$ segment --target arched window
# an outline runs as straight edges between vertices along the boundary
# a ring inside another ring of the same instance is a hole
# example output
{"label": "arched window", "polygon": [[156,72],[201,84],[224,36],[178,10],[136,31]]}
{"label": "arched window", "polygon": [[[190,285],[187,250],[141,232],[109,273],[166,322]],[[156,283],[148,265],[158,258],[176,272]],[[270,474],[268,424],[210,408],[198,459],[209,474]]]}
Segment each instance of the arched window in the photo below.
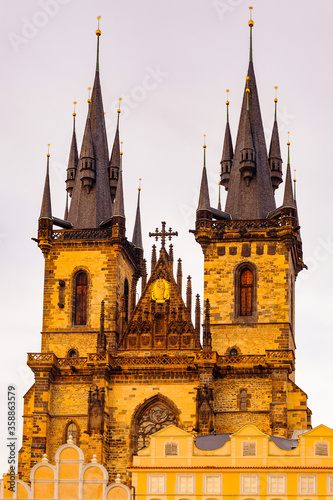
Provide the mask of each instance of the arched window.
{"label": "arched window", "polygon": [[87,275],[84,271],[80,271],[76,276],[74,282],[74,325],[86,325],[87,321],[87,283],[88,285]]}
{"label": "arched window", "polygon": [[73,358],[78,357],[78,352],[74,349],[70,349],[67,354],[67,357]]}
{"label": "arched window", "polygon": [[124,298],[125,316],[125,321],[127,324],[128,320],[129,298],[129,287],[127,278],[126,277],[124,284]]}
{"label": "arched window", "polygon": [[252,271],[248,268],[244,268],[240,274],[240,316],[251,316],[253,313],[253,293],[254,277]]}
{"label": "arched window", "polygon": [[66,434],[66,443],[70,436],[71,436],[74,444],[77,444],[77,440],[78,434],[77,425],[72,422],[71,421],[67,427]]}
{"label": "arched window", "polygon": [[238,353],[237,349],[233,348],[231,349],[230,350],[229,355],[232,356],[237,356],[238,354]]}
{"label": "arched window", "polygon": [[247,394],[246,390],[242,390],[240,393],[240,410],[246,410],[247,408]]}

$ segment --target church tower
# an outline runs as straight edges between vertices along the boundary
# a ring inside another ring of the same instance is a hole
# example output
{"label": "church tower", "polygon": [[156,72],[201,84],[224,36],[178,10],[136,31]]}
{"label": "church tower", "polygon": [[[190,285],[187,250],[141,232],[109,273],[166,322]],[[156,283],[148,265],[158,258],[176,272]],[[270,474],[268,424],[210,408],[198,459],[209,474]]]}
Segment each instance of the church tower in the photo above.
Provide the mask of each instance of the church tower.
{"label": "church tower", "polygon": [[210,302],[210,321],[212,348],[223,362],[220,371],[220,381],[215,380],[215,395],[218,387],[222,390],[215,400],[215,408],[219,408],[215,424],[220,432],[235,431],[243,424],[250,421],[271,433],[290,437],[293,428],[303,428],[307,421],[306,396],[294,383],[295,356],[296,345],[294,304],[295,282],[297,275],[304,267],[296,203],[293,198],[288,149],[288,162],[283,205],[276,209],[274,192],[282,180],[282,167],[276,111],[269,154],[267,154],[252,55],[252,35],[253,23],[252,18],[249,22],[250,30],[250,57],[235,147],[233,152],[230,128],[227,120],[221,164],[221,183],[227,191],[225,212],[210,207],[206,170],[204,166],[196,222],[195,237],[204,252],[205,299]]}
{"label": "church tower", "polygon": [[[293,196],[288,145],[288,161],[283,205],[276,209],[274,194],[282,179],[282,163],[277,122],[274,122],[270,149],[267,155],[252,57],[252,19],[250,25],[251,40],[250,57],[237,138],[234,149],[228,117],[221,163],[221,183],[228,193],[225,211],[211,207],[206,170],[206,145],[194,236],[203,249],[205,282],[202,322],[200,297],[196,294],[193,325],[191,276],[186,279],[186,299],[182,297],[183,288],[182,260],[175,267],[172,239],[179,235],[163,221],[162,226],[149,234],[161,247],[153,245],[149,279],[143,254],[139,189],[132,242],[126,235],[122,150],[119,135],[119,105],[116,131],[110,159],[104,116],[99,70],[99,45],[101,30],[97,30],[97,60],[95,78],[79,156],[74,122],[65,187],[72,203],[67,200],[64,219],[55,218],[52,211],[48,151],[46,177],[36,241],[45,258],[44,298],[41,352],[28,354],[28,364],[34,373],[35,383],[25,396],[23,442],[19,457],[19,477],[27,482],[32,467],[41,460],[54,462],[57,450],[71,436],[88,461],[97,461],[108,469],[112,482],[119,473],[124,483],[130,484],[128,468],[134,454],[149,443],[150,435],[171,424],[194,434],[233,433],[246,423],[253,422],[263,433],[290,438],[295,429],[308,429],[311,425],[306,395],[295,383],[294,285],[297,274],[304,268],[296,202]],[[177,443],[169,442],[164,454],[174,454]],[[142,277],[142,295],[136,303],[137,282]]]}

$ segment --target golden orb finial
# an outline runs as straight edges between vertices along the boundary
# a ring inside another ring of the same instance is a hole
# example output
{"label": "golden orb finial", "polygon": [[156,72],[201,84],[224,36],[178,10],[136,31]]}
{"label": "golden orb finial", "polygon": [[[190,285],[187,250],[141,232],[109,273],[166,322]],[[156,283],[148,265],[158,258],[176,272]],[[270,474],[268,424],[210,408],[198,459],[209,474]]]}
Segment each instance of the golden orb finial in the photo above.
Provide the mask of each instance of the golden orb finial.
{"label": "golden orb finial", "polygon": [[275,97],[274,102],[278,103],[276,102],[278,102],[277,93],[278,87],[276,86],[274,87],[275,91]]}
{"label": "golden orb finial", "polygon": [[121,109],[119,108],[121,108],[121,104],[122,98],[120,96],[119,100],[119,104],[118,106],[117,113],[121,114],[119,113],[121,113]]}
{"label": "golden orb finial", "polygon": [[294,169],[294,179],[293,180],[295,184],[296,181],[296,169]]}
{"label": "golden orb finial", "polygon": [[99,36],[101,36],[101,30],[99,28],[101,16],[99,16],[97,17],[98,23],[98,27],[96,31],[96,35]]}
{"label": "golden orb finial", "polygon": [[90,103],[91,103],[90,92],[91,94],[91,87],[88,87],[88,97],[87,102]]}
{"label": "golden orb finial", "polygon": [[49,152],[50,148],[50,144],[48,144],[47,157],[50,157],[50,153]]}
{"label": "golden orb finial", "polygon": [[139,184],[138,191],[141,191],[141,180],[143,179],[139,178]]}
{"label": "golden orb finial", "polygon": [[122,146],[123,148],[123,142],[120,142],[120,146],[121,144],[120,149],[120,155],[123,155]]}
{"label": "golden orb finial", "polygon": [[229,105],[228,94],[230,91],[229,89],[226,90],[227,96],[226,105],[228,106]]}
{"label": "golden orb finial", "polygon": [[206,136],[204,133],[204,137],[203,135],[204,139],[204,141],[203,148],[206,149]]}
{"label": "golden orb finial", "polygon": [[252,13],[253,7],[251,6],[249,7],[250,13],[250,19],[248,23],[249,27],[253,28],[252,27],[254,26],[254,22],[252,18]]}
{"label": "golden orb finial", "polygon": [[77,102],[75,100],[73,103],[74,107],[73,114],[72,114],[75,118],[76,114],[76,111],[75,110]]}
{"label": "golden orb finial", "polygon": [[288,139],[287,146],[290,146],[290,133],[288,130]]}

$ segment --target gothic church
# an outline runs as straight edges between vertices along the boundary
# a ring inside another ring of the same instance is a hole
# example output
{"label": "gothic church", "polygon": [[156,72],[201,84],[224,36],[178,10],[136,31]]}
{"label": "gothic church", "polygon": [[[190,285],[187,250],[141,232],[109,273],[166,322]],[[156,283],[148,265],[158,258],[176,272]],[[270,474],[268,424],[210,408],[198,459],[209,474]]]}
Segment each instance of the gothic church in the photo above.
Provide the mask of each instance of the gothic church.
{"label": "gothic church", "polygon": [[[294,293],[297,274],[304,268],[297,208],[293,193],[289,157],[285,176],[283,205],[276,208],[274,193],[282,181],[282,163],[276,114],[268,153],[266,148],[252,56],[252,42],[237,136],[234,147],[227,118],[221,164],[221,184],[228,191],[225,209],[211,207],[205,162],[204,163],[193,237],[201,247],[204,255],[204,297],[192,299],[191,278],[186,281],[186,298],[182,297],[182,262],[174,263],[172,241],[176,228],[168,228],[165,222],[152,235],[158,242],[152,249],[150,272],[148,276],[142,243],[139,194],[133,237],[127,236],[119,129],[119,120],[110,156],[105,125],[98,58],[101,31],[97,30],[97,60],[95,78],[80,153],[77,148],[75,118],[67,172],[66,190],[71,201],[62,220],[52,213],[48,163],[36,242],[46,258],[41,352],[28,354],[28,364],[35,376],[34,384],[25,396],[23,443],[19,456],[19,478],[29,482],[30,469],[46,454],[53,463],[56,451],[71,436],[90,462],[95,454],[98,462],[106,467],[113,481],[117,472],[125,477],[134,453],[148,444],[150,435],[171,424],[193,434],[232,433],[248,422],[269,435],[291,438],[294,429],[311,429],[311,413],[307,406],[307,395],[294,383],[295,361]],[[136,303],[137,285],[141,281],[141,298]],[[204,311],[203,322],[200,313],[201,307]]]}

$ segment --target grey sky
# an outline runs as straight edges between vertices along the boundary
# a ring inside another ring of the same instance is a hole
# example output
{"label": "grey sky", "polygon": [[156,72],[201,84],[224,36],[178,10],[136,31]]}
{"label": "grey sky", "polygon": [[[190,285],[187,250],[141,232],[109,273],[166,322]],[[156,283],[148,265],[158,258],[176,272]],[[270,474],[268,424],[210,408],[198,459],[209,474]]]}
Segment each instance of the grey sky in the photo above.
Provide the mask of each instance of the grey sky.
{"label": "grey sky", "polygon": [[[249,30],[247,25],[249,2],[244,0],[38,0],[3,0],[1,21],[2,100],[1,127],[1,206],[2,220],[0,229],[2,330],[0,401],[0,470],[7,471],[6,426],[6,386],[13,381],[17,386],[21,430],[22,397],[34,380],[26,366],[26,352],[40,352],[43,270],[44,258],[31,237],[36,237],[46,163],[47,144],[51,143],[51,183],[53,215],[63,217],[65,201],[65,176],[72,130],[72,101],[77,100],[77,127],[79,150],[87,111],[87,87],[92,86],[95,68],[97,15],[102,15],[100,65],[102,90],[111,150],[115,127],[118,96],[123,98],[120,132],[124,147],[123,167],[128,238],[132,236],[139,176],[142,180],[142,222],[146,257],[150,263],[151,243],[147,234],[164,220],[180,235],[174,242],[175,259],[183,258],[183,274],[193,276],[193,294],[203,292],[203,261],[201,249],[188,230],[193,228],[201,175],[203,134],[207,135],[207,164],[212,205],[217,205],[219,168],[225,124],[225,89],[229,89],[231,132],[235,141],[248,60]],[[331,340],[332,328],[333,232],[331,217],[333,176],[332,163],[332,28],[333,4],[331,0],[316,2],[305,0],[254,0],[254,62],[263,120],[269,141],[274,113],[274,86],[278,85],[278,121],[285,168],[287,131],[291,132],[291,166],[297,169],[297,196],[305,260],[310,270],[302,272],[297,281],[296,314],[297,365],[296,382],[308,395],[314,425],[321,423],[333,427]],[[278,206],[281,202],[283,184],[276,196]],[[226,200],[222,190],[222,206]]]}

